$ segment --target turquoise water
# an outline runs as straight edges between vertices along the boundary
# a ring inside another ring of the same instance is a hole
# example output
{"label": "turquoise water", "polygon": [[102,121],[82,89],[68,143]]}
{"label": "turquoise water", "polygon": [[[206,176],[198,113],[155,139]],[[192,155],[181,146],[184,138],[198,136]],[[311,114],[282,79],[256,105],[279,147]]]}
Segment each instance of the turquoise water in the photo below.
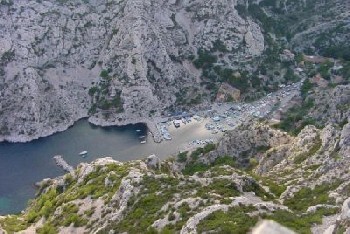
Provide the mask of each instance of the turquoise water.
{"label": "turquoise water", "polygon": [[[91,124],[86,120],[80,120],[74,126],[63,132],[59,133],[27,143],[0,143],[0,214],[17,213],[24,209],[29,199],[34,198],[35,194],[35,183],[45,178],[55,177],[63,174],[64,172],[56,166],[52,157],[55,155],[62,155],[69,164],[75,166],[81,162],[89,162],[97,158],[106,156],[110,156],[119,161],[126,161],[140,158],[140,153],[145,146],[140,145],[140,135],[147,135],[147,127],[143,124],[129,125],[121,127],[97,127]],[[88,152],[87,158],[83,158],[79,156],[79,152],[87,150]],[[138,148],[131,152],[130,148]],[[142,131],[135,131],[138,129]]]}

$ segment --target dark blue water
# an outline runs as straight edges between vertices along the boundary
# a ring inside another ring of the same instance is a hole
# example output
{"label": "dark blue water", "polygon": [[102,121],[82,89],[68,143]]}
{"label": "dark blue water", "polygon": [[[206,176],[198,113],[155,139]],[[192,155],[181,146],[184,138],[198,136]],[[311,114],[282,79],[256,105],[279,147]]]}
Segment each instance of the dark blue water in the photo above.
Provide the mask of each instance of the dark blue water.
{"label": "dark blue water", "polygon": [[[27,143],[0,143],[0,214],[17,213],[24,209],[29,199],[34,198],[35,194],[35,190],[34,183],[40,181],[44,178],[55,177],[63,174],[64,172],[56,166],[52,156],[57,155],[62,155],[67,162],[74,166],[81,162],[89,162],[97,158],[106,156],[110,156],[120,161],[124,161],[141,158],[138,153],[131,154],[127,149],[137,146],[141,147],[139,136],[147,134],[147,127],[143,124],[129,125],[121,127],[106,127],[102,128],[91,125],[87,120],[80,120],[74,126],[63,132],[44,138]],[[88,151],[88,156],[85,158],[80,157],[78,153],[84,150]],[[135,131],[138,129],[142,130],[139,132]]]}

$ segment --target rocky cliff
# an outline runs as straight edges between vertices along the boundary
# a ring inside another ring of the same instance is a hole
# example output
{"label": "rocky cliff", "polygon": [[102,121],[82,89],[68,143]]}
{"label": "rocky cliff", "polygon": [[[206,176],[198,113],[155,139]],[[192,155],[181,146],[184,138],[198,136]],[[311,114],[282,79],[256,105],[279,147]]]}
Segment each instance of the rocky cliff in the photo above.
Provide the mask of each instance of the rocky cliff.
{"label": "rocky cliff", "polygon": [[[211,102],[217,97],[217,92],[223,82],[238,90],[242,99],[254,98],[274,89],[276,85],[299,79],[289,73],[293,67],[293,54],[282,61],[279,54],[285,49],[318,53],[320,49],[327,50],[324,54],[347,58],[344,54],[339,54],[338,44],[347,45],[349,6],[348,1],[322,2],[312,0],[302,1],[241,1],[227,0],[218,2],[210,0],[201,1],[173,0],[159,2],[152,0],[90,0],[68,1],[61,0],[23,1],[2,0],[0,6],[0,21],[1,25],[0,50],[0,140],[25,141],[65,129],[79,118],[90,117],[90,121],[101,125],[144,122],[148,119],[181,110],[192,109]],[[327,9],[327,14],[318,15],[319,9]],[[324,38],[331,32],[337,36]]]}
{"label": "rocky cliff", "polygon": [[0,134],[2,139],[13,141],[24,141],[64,129],[78,119],[91,115],[94,123],[104,119],[112,123],[122,123],[145,119],[152,115],[157,115],[176,103],[176,94],[180,92],[184,99],[202,92],[200,86],[200,71],[194,67],[189,57],[195,55],[200,48],[210,49],[214,47],[216,41],[225,41],[225,45],[229,50],[240,49],[241,53],[236,54],[235,59],[250,55],[260,55],[264,49],[264,39],[258,24],[249,19],[242,19],[234,8],[234,1],[168,1],[161,2],[149,0],[135,1],[51,1],[2,1],[0,6],[1,16],[1,36],[0,40],[1,74],[0,84],[1,108],[0,117],[1,121]]}

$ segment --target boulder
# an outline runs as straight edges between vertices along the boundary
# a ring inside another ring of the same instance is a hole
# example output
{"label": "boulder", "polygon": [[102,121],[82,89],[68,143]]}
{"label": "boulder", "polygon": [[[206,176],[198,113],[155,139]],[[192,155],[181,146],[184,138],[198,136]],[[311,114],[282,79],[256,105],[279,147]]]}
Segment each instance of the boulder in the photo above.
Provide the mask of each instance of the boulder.
{"label": "boulder", "polygon": [[350,198],[349,198],[345,200],[342,207],[341,215],[341,219],[344,220],[349,219],[350,217]]}
{"label": "boulder", "polygon": [[146,160],[147,167],[150,169],[155,169],[159,170],[161,167],[161,161],[157,156],[153,154],[153,155],[148,156]]}
{"label": "boulder", "polygon": [[296,233],[287,228],[282,226],[276,222],[271,220],[264,220],[261,222],[253,229],[252,234],[289,234],[293,234]]}

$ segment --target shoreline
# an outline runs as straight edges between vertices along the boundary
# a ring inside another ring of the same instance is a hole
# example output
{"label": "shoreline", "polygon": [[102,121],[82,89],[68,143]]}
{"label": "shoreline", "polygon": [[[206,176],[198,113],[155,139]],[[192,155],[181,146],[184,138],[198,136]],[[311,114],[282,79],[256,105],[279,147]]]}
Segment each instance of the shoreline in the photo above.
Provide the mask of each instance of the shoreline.
{"label": "shoreline", "polygon": [[[39,134],[31,136],[14,135],[6,136],[0,136],[0,142],[17,143],[27,143],[31,141],[50,136],[56,133],[65,131],[72,126],[78,121],[86,117],[89,123],[102,127],[113,126],[119,127],[131,124],[137,124],[142,123],[146,125],[148,130],[151,134],[154,143],[160,143],[164,140],[161,131],[160,126],[164,121],[168,123],[168,117],[157,116],[150,118],[141,117],[137,118],[128,118],[123,117],[121,121],[117,120],[118,116],[113,117],[114,119],[105,120],[100,116],[87,116],[87,114],[82,114],[74,120],[70,120],[55,127],[50,127],[45,129]],[[242,106],[244,110],[239,110],[239,113],[234,113],[238,118],[242,118],[243,115],[252,115],[256,117],[262,117],[272,110],[272,104],[276,103],[279,96],[287,102],[294,96],[299,94],[299,91],[302,81],[300,81],[279,90],[251,103],[225,103],[221,104],[217,103],[212,103],[210,112],[215,111],[220,115],[221,115],[234,107],[241,109]],[[207,115],[210,111],[198,111],[197,113],[202,117]],[[291,97],[286,97],[288,92],[290,93]]]}
{"label": "shoreline", "polygon": [[97,118],[86,116],[84,116],[79,118],[64,125],[61,125],[51,129],[47,130],[41,134],[30,136],[15,135],[5,136],[0,136],[0,143],[28,143],[32,141],[51,136],[57,133],[63,132],[67,130],[79,121],[85,119],[90,123],[96,126],[101,127],[119,127],[136,124],[145,124],[148,130],[152,135],[153,140],[155,143],[159,143],[163,140],[157,128],[157,124],[154,120],[140,119],[134,119],[130,121],[122,121],[118,123],[112,121],[108,121]]}

